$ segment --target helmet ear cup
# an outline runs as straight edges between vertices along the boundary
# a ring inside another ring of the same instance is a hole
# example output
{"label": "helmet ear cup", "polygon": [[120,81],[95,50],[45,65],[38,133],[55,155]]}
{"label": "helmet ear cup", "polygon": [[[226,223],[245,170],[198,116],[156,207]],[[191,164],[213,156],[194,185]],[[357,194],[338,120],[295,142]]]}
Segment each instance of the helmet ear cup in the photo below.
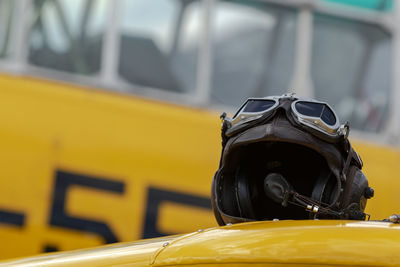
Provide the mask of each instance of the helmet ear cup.
{"label": "helmet ear cup", "polygon": [[338,187],[337,179],[336,178],[331,171],[327,169],[323,169],[321,173],[316,181],[311,195],[312,199],[318,201],[318,202],[330,205],[337,199],[338,193],[339,192]]}
{"label": "helmet ear cup", "polygon": [[216,191],[217,177],[219,173],[218,171],[217,171],[213,178],[212,182],[211,191],[211,201],[212,209],[214,213],[214,215],[217,221],[218,225],[222,226],[226,224],[225,223],[222,217],[218,208],[218,205],[217,200],[218,202]]}
{"label": "helmet ear cup", "polygon": [[243,169],[239,167],[236,173],[235,182],[235,191],[236,199],[238,206],[239,214],[241,218],[255,219],[255,213],[253,207],[251,196],[249,181],[249,179],[246,174],[246,173]]}
{"label": "helmet ear cup", "polygon": [[347,174],[347,178],[346,185],[344,190],[343,199],[341,207],[345,209],[348,207],[353,206],[351,207],[357,206],[357,209],[362,212],[365,210],[366,203],[366,199],[364,195],[368,186],[368,181],[366,177],[358,167],[354,166],[350,166],[349,170]]}

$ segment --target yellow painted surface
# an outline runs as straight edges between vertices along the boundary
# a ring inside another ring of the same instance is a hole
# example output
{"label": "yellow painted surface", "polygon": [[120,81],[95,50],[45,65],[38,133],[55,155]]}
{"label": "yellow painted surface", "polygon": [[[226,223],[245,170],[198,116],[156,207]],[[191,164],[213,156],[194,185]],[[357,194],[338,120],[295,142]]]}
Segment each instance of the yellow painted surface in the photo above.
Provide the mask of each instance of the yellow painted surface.
{"label": "yellow painted surface", "polygon": [[[61,171],[75,175],[91,177],[110,182],[115,182],[123,186],[121,191],[100,190],[89,186],[75,185],[70,186],[65,198],[64,211],[69,217],[104,223],[114,233],[117,241],[130,241],[141,239],[146,231],[145,225],[150,206],[147,200],[151,192],[162,192],[168,194],[155,209],[157,213],[155,218],[155,230],[168,234],[178,234],[216,226],[211,210],[185,200],[178,203],[167,198],[171,195],[194,196],[208,202],[212,176],[217,169],[220,153],[220,120],[216,112],[168,104],[158,101],[151,101],[127,95],[117,94],[65,84],[18,76],[0,75],[0,212],[5,211],[23,215],[23,224],[4,223],[0,215],[0,258],[7,258],[31,255],[43,252],[48,247],[60,250],[68,250],[105,244],[104,237],[95,232],[66,226],[55,225],[51,222],[57,173]],[[354,142],[364,161],[366,173],[371,185],[375,190],[375,198],[368,202],[367,209],[373,219],[381,219],[400,211],[398,166],[400,161],[399,150],[365,143]]]}
{"label": "yellow painted surface", "polygon": [[250,266],[316,266],[398,266],[400,262],[400,225],[380,222],[336,221],[307,221],[290,221],[246,223],[229,226],[215,228],[182,236],[120,244],[90,249],[58,253],[21,259],[0,262],[1,266],[111,266],[185,266]]}
{"label": "yellow painted surface", "polygon": [[[104,222],[113,230],[119,242],[141,239],[144,229],[149,188],[154,188],[176,193],[183,193],[209,199],[211,179],[218,165],[220,149],[219,118],[217,114],[198,109],[187,108],[120,94],[115,94],[59,83],[45,82],[31,78],[0,75],[0,177],[0,211],[8,211],[24,215],[24,225],[20,227],[0,222],[0,259],[41,253],[48,244],[60,250],[67,250],[104,244],[104,239],[95,233],[51,225],[50,221],[56,170],[118,182],[125,186],[122,194],[78,185],[71,187],[67,194],[65,205],[66,213],[73,217]],[[198,206],[187,205],[184,213],[174,213],[175,221],[186,221],[185,227],[168,223],[168,234],[180,233],[215,226],[214,220],[188,221],[186,217],[198,218]],[[167,210],[159,210],[162,214],[171,212]],[[202,214],[211,215],[211,210],[205,213],[202,209]]]}
{"label": "yellow painted surface", "polygon": [[396,148],[384,146],[379,146],[368,143],[352,142],[356,150],[361,156],[364,163],[363,171],[367,176],[370,186],[374,188],[375,192],[375,196],[368,201],[366,211],[371,215],[371,219],[375,220],[387,218],[391,215],[400,213],[400,150]]}
{"label": "yellow painted surface", "polygon": [[285,264],[298,264],[303,266],[316,265],[338,265],[361,266],[371,265],[388,266],[398,266],[400,262],[400,225],[378,222],[326,221],[296,221],[262,222],[240,224],[213,229],[195,235],[189,236],[176,242],[172,241],[170,245],[164,248],[156,259],[154,266],[176,266],[198,264],[213,266],[217,264],[239,264],[245,266],[251,263],[260,263],[268,265]]}
{"label": "yellow painted surface", "polygon": [[163,248],[163,244],[177,237],[165,237],[134,242],[103,246],[88,250],[77,250],[60,253],[53,253],[36,257],[28,257],[19,259],[0,262],[0,266],[126,266],[130,266],[134,267],[139,266],[150,266],[157,252]]}

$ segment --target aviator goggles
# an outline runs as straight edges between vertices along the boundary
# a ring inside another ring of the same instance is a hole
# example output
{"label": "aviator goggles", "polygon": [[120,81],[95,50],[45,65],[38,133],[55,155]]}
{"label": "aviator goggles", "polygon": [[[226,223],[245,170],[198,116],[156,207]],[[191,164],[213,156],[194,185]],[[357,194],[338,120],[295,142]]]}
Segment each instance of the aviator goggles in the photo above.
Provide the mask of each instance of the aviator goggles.
{"label": "aviator goggles", "polygon": [[315,99],[301,98],[295,97],[293,93],[289,95],[276,96],[261,98],[250,98],[246,100],[233,117],[232,119],[228,118],[225,116],[221,117],[227,122],[226,133],[225,131],[226,136],[231,136],[259,123],[266,120],[272,116],[278,108],[282,106],[281,101],[283,99],[291,100],[290,108],[288,108],[295,122],[311,130],[315,133],[330,137],[334,139],[338,138],[342,136],[347,137],[349,130],[348,124],[340,125],[339,118],[333,110],[327,103],[314,100]]}

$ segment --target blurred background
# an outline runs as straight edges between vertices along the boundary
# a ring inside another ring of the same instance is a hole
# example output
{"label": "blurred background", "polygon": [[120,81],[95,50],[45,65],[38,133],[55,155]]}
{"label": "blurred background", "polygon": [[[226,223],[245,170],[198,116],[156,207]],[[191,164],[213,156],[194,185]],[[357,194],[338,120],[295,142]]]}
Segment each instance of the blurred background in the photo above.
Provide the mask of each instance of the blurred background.
{"label": "blurred background", "polygon": [[400,210],[398,195],[400,180],[398,176],[400,129],[400,4],[395,0],[107,0],[0,0],[0,258],[31,255],[43,252],[65,250],[188,232],[217,225],[212,213],[209,196],[213,174],[217,169],[221,149],[219,114],[223,111],[230,113],[250,96],[280,95],[289,92],[326,101],[334,108],[343,122],[349,121],[352,129],[351,138],[364,161],[366,174],[376,194],[366,208],[372,219],[383,219]]}

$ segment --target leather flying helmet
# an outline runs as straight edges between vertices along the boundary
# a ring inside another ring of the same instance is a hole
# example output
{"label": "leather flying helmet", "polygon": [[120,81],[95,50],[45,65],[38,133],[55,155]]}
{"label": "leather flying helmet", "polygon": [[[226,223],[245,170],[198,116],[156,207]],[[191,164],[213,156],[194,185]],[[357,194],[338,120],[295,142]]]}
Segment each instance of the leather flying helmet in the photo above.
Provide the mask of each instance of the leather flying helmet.
{"label": "leather flying helmet", "polygon": [[221,116],[223,120],[222,127],[222,152],[219,167],[212,181],[212,205],[216,219],[220,225],[247,221],[281,219],[306,219],[311,218],[330,219],[350,219],[363,220],[367,217],[364,211],[367,199],[373,197],[373,189],[369,187],[367,179],[361,170],[363,164],[359,156],[352,147],[348,139],[349,124],[341,125],[337,116],[331,107],[326,103],[312,99],[298,98],[293,94],[288,95],[260,98],[250,98],[241,106],[231,120],[225,113]]}

